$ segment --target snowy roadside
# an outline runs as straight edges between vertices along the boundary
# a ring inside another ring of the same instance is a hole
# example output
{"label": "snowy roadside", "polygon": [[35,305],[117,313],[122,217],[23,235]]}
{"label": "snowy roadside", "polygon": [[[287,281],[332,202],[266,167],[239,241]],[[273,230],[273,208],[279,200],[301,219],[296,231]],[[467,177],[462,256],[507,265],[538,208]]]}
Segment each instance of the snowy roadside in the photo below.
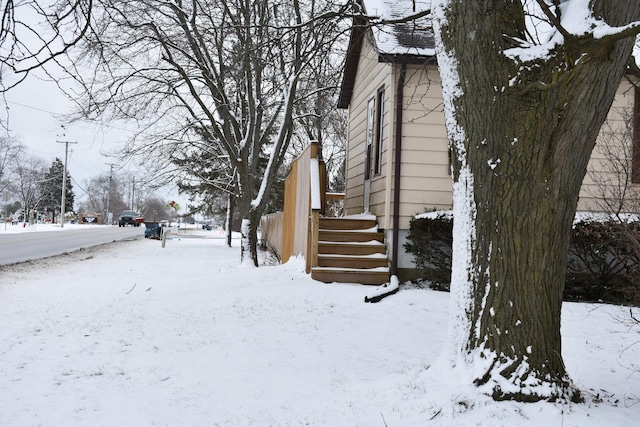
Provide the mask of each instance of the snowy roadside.
{"label": "snowy roadside", "polygon": [[[76,224],[66,223],[62,228],[60,224],[41,223],[36,224],[20,223],[15,224],[9,223],[0,224],[0,234],[5,233],[26,233],[50,231],[61,231],[96,228],[112,227],[116,227],[118,226],[86,224]],[[204,231],[199,224],[182,224],[180,228],[182,231],[189,232],[195,232]],[[222,230],[208,230],[215,234],[219,234]]]}
{"label": "snowy roadside", "polygon": [[[585,405],[495,403],[474,395],[472,390],[448,390],[448,378],[429,379],[425,372],[435,361],[446,338],[448,294],[418,289],[405,289],[377,304],[364,304],[363,299],[373,288],[355,285],[312,282],[298,258],[282,266],[253,268],[239,264],[239,241],[226,248],[223,238],[174,238],[163,249],[158,241],[142,240],[115,243],[59,257],[0,268],[0,391],[0,426],[62,425],[67,426],[377,426],[635,426],[640,416],[638,360],[640,356],[639,333],[615,320],[625,312],[614,306],[566,303],[563,312],[564,349],[568,370],[589,399]],[[206,237],[217,237],[211,232],[201,232]]]}
{"label": "snowy roadside", "polygon": [[78,224],[67,224],[63,227],[58,224],[35,224],[19,223],[15,224],[9,223],[0,224],[0,234],[30,233],[34,232],[53,231],[61,231],[77,229],[83,229],[99,227],[109,227],[104,225]]}

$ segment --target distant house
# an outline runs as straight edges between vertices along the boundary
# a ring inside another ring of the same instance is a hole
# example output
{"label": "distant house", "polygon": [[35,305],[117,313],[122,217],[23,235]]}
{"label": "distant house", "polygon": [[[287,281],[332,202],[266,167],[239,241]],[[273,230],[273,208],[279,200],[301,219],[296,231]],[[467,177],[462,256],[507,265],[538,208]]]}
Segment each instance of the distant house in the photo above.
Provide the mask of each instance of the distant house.
{"label": "distant house", "polygon": [[[383,231],[387,242],[391,274],[405,275],[414,267],[412,257],[402,249],[408,233],[410,219],[426,209],[450,209],[452,204],[452,186],[448,145],[444,119],[440,79],[435,58],[434,41],[429,19],[425,17],[414,21],[370,27],[364,18],[356,18],[351,31],[346,63],[339,99],[339,108],[348,109],[348,122],[346,170],[345,213],[349,215],[369,212],[376,217],[379,229]],[[360,0],[368,16],[382,16],[388,20],[404,17],[421,11],[415,6],[426,3],[406,0]],[[578,210],[599,210],[597,178],[603,174],[602,167],[605,155],[596,148],[589,166],[590,172],[584,182],[580,195]],[[638,97],[634,87],[629,81],[622,81],[609,118],[614,127],[623,127],[622,111],[634,107]],[[634,167],[640,166],[640,158],[635,158]]]}

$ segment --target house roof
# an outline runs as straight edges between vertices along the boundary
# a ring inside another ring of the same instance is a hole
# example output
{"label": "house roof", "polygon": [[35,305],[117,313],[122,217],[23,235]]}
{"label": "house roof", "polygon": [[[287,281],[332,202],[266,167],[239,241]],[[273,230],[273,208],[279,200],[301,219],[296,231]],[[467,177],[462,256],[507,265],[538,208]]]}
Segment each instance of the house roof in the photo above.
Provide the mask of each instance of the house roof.
{"label": "house roof", "polygon": [[435,44],[429,14],[413,20],[412,16],[427,12],[430,8],[430,2],[422,0],[361,0],[367,17],[377,17],[382,21],[391,21],[391,23],[371,26],[376,50],[383,55],[415,55],[425,57],[435,56]]}
{"label": "house roof", "polygon": [[[435,43],[429,15],[425,15],[415,19],[413,17],[429,10],[430,2],[423,0],[359,0],[363,9],[363,16],[355,18],[351,32],[342,84],[338,104],[338,108],[347,108],[351,100],[363,38],[368,34],[381,62],[424,62],[424,60],[435,56]],[[370,25],[372,18],[377,18],[383,23]]]}

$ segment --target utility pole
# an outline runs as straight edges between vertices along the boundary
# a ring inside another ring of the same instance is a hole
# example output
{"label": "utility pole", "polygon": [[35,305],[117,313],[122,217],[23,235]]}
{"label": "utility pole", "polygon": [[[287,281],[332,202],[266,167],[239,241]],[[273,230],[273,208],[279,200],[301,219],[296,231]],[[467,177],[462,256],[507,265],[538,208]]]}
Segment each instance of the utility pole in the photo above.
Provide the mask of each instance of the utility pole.
{"label": "utility pole", "polygon": [[109,184],[107,197],[106,212],[106,217],[105,219],[108,224],[111,225],[111,222],[109,218],[110,204],[110,197],[112,185],[112,181],[113,167],[117,165],[118,164],[112,163],[105,163],[110,167],[109,180]]}
{"label": "utility pole", "polygon": [[7,219],[8,211],[7,213],[8,197],[8,193],[5,189],[4,196],[4,214],[5,232],[7,228]]}
{"label": "utility pole", "polygon": [[67,165],[68,157],[68,148],[69,144],[77,144],[77,142],[67,141],[57,141],[55,142],[65,144],[65,161],[63,167],[63,180],[62,185],[61,208],[61,228],[65,227],[64,226],[65,207],[66,185]]}

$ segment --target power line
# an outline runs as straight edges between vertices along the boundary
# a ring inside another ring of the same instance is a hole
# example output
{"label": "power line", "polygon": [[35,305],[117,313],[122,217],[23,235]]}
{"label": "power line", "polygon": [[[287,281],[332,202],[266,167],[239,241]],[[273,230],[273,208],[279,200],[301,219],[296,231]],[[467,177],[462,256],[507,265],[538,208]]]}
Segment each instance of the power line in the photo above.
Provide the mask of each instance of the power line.
{"label": "power line", "polygon": [[[84,118],[83,121],[93,124],[101,126],[107,128],[129,132],[132,130],[121,127],[115,126],[111,124],[102,123],[96,120]],[[7,103],[34,110],[46,113],[53,115],[58,115],[59,113],[48,110],[42,108],[30,106],[25,104],[13,101],[6,100]]]}

